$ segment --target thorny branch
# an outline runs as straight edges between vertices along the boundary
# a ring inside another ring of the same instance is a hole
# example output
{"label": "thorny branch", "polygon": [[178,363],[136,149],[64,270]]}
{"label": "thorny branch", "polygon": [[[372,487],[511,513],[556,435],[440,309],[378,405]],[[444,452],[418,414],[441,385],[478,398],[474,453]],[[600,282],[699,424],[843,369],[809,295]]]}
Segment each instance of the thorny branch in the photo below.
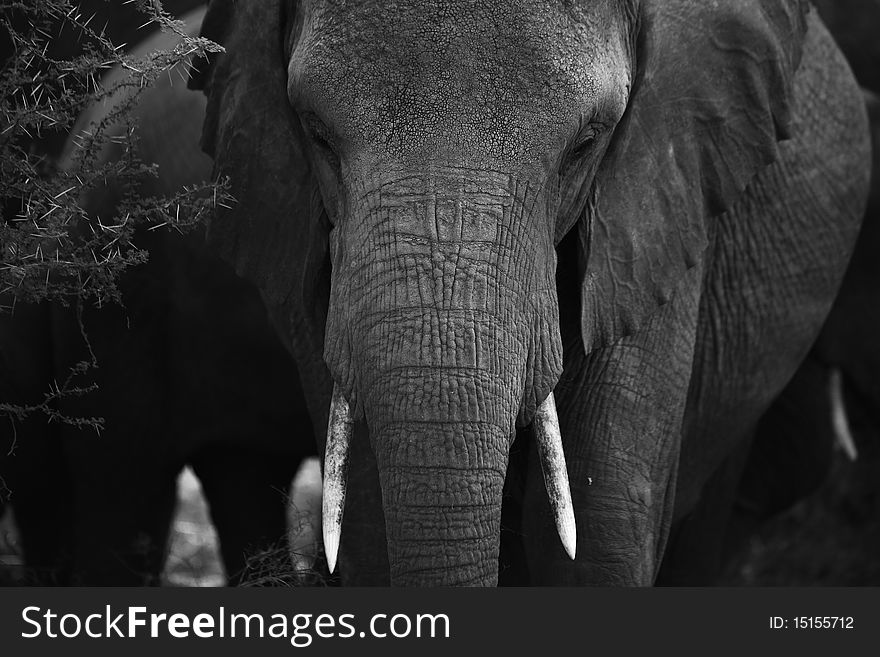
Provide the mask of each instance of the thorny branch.
{"label": "thorny branch", "polygon": [[[142,58],[133,58],[107,38],[107,22],[101,26],[96,15],[85,15],[72,0],[0,0],[0,38],[11,44],[12,54],[0,68],[0,283],[0,321],[16,321],[10,315],[17,303],[48,301],[77,305],[79,319],[84,303],[122,302],[116,282],[124,271],[146,261],[148,254],[135,245],[135,230],[169,229],[184,231],[201,223],[218,204],[230,201],[224,184],[210,183],[181,189],[169,197],[143,197],[138,193],[139,181],[157,174],[156,167],[137,159],[137,128],[131,111],[141,93],[161,75],[187,71],[192,61],[222,48],[205,39],[188,36],[184,24],[167,14],[158,0],[136,0],[146,25],[152,22],[180,37],[180,44],[169,51],[156,51]],[[98,365],[93,356],[73,367],[63,383],[54,383],[41,401],[21,406],[0,398],[0,415],[17,422],[36,412],[45,414],[49,420],[101,429],[101,418],[69,418],[58,411],[58,399],[89,393],[95,386],[76,384],[82,374]],[[110,113],[75,139],[76,151],[70,165],[61,170],[35,146],[50,133],[70,133],[80,112],[91,104],[110,97],[117,101]],[[89,190],[110,183],[125,192],[115,217],[91,217],[79,203]],[[52,40],[72,31],[80,44],[80,53],[68,59],[53,58]],[[110,140],[123,146],[124,155],[114,162],[99,162],[101,151]],[[119,81],[105,86],[100,75],[117,65],[127,72]],[[111,137],[111,127],[125,125],[120,137]],[[83,339],[87,341],[85,327],[80,323]]]}

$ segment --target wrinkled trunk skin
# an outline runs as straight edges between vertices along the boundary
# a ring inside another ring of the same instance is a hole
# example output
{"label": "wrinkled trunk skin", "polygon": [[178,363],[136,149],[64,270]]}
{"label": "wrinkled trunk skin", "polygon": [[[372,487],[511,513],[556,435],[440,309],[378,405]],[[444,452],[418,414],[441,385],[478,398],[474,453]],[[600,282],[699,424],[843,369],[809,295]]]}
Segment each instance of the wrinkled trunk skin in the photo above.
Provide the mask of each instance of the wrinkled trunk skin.
{"label": "wrinkled trunk skin", "polygon": [[[450,372],[438,382],[433,372],[425,369],[423,377],[414,372],[407,384],[425,391],[425,398],[409,399],[402,390],[388,407],[375,413],[373,447],[377,457],[387,529],[392,584],[401,586],[451,585],[494,586],[497,580],[501,501],[510,439],[509,403],[471,388],[469,372]],[[477,401],[467,414],[474,419],[448,421],[452,406],[465,398],[479,400],[481,396],[489,401]]]}
{"label": "wrinkled trunk skin", "polygon": [[461,585],[485,586],[497,583],[502,490],[517,416],[530,413],[551,390],[561,370],[557,307],[553,282],[555,258],[543,195],[500,174],[443,169],[426,173],[388,175],[367,181],[360,193],[352,193],[344,223],[336,227],[331,238],[334,267],[325,357],[338,384],[355,409],[355,416],[365,415],[381,482],[392,586]]}

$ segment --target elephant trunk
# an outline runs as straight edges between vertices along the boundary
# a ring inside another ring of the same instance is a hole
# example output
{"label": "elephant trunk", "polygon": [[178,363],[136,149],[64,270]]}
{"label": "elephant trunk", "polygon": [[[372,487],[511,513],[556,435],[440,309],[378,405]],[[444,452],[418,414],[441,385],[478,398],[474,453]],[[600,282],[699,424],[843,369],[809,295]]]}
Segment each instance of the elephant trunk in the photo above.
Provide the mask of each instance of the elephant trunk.
{"label": "elephant trunk", "polygon": [[[455,171],[372,181],[331,237],[333,274],[325,356],[341,397],[351,403],[351,416],[364,413],[379,471],[393,585],[493,585],[497,580],[502,490],[517,419],[528,422],[551,392],[562,368],[554,278],[555,256],[543,192],[496,175],[481,182],[463,179]],[[557,428],[543,451],[551,472],[564,467]],[[335,431],[331,421],[328,456],[345,442],[346,430]],[[562,508],[566,507],[567,482],[551,485]],[[344,459],[334,457],[326,471],[344,472]],[[339,517],[339,496],[334,494],[332,516]],[[548,426],[555,421],[555,411],[545,418]],[[330,544],[339,537],[331,529]]]}
{"label": "elephant trunk", "polygon": [[[502,492],[507,465],[511,428],[498,423],[485,416],[496,414],[501,404],[484,396],[475,406],[473,416],[452,422],[435,417],[420,402],[407,400],[389,417],[376,421],[377,426],[371,437],[379,471],[386,525],[392,586],[454,585],[459,586],[495,586],[497,579]],[[459,378],[451,374],[440,382],[419,382],[442,395],[444,389],[452,391],[462,386]]]}
{"label": "elephant trunk", "polygon": [[[376,458],[383,500],[392,584],[404,586],[455,585],[495,585],[497,578],[502,492],[521,394],[525,356],[519,356],[503,330],[497,333],[473,310],[459,308],[446,310],[426,309],[406,319],[396,310],[378,314],[376,322],[387,329],[370,329],[367,333],[391,331],[373,344],[381,346],[382,359],[372,359],[373,366],[358,370],[372,449]],[[394,339],[401,334],[411,337],[406,340]]]}

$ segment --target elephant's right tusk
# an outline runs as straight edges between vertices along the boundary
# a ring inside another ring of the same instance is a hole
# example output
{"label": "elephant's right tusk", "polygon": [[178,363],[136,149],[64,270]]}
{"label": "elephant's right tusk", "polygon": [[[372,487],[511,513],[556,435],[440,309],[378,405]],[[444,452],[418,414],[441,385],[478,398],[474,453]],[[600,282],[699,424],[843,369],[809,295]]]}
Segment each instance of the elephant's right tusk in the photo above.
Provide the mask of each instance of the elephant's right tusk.
{"label": "elephant's right tusk", "polygon": [[577,531],[566,464],[562,446],[562,442],[554,396],[552,391],[538,409],[534,422],[536,436],[541,465],[556,527],[565,550],[571,559],[575,559]]}
{"label": "elephant's right tusk", "polygon": [[855,461],[859,455],[850,428],[843,396],[841,371],[836,367],[831,369],[828,385],[831,409],[831,418],[834,434],[838,444],[851,461]]}
{"label": "elephant's right tusk", "polygon": [[325,553],[330,573],[334,572],[336,564],[341,535],[342,523],[346,493],[347,477],[353,422],[348,402],[334,384],[330,410],[324,464],[322,510],[322,530]]}

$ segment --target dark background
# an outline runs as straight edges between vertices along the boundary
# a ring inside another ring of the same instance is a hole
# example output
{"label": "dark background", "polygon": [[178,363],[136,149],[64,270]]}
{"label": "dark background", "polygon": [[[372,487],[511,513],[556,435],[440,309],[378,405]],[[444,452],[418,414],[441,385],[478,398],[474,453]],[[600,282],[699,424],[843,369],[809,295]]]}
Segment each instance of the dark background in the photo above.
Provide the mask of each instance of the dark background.
{"label": "dark background", "polygon": [[[880,586],[880,485],[880,439],[868,424],[853,418],[860,458],[853,462],[836,450],[830,476],[819,490],[780,516],[766,523],[755,536],[749,538],[727,566],[720,583],[732,586]],[[817,3],[826,22],[847,55],[860,82],[869,89],[880,90],[880,3],[869,0],[821,0]],[[203,582],[205,573],[217,573],[211,543],[204,540],[205,520],[198,497],[187,497],[181,510],[190,530],[189,537],[176,533],[177,550],[196,557],[186,565],[192,577],[188,581],[185,574],[174,581],[179,584]],[[153,28],[137,29],[145,20],[132,4],[123,4],[121,0],[84,0],[81,4],[83,14],[115,12],[107,33],[114,43],[135,43],[152,32]],[[53,134],[33,143],[33,149],[50,156],[59,154],[65,134]],[[53,43],[53,57],[68,58],[76,53],[79,44],[69,35]],[[196,0],[164,0],[163,5],[173,14],[180,15],[201,4]],[[0,42],[0,61],[6,61],[11,54],[8,42]]]}

